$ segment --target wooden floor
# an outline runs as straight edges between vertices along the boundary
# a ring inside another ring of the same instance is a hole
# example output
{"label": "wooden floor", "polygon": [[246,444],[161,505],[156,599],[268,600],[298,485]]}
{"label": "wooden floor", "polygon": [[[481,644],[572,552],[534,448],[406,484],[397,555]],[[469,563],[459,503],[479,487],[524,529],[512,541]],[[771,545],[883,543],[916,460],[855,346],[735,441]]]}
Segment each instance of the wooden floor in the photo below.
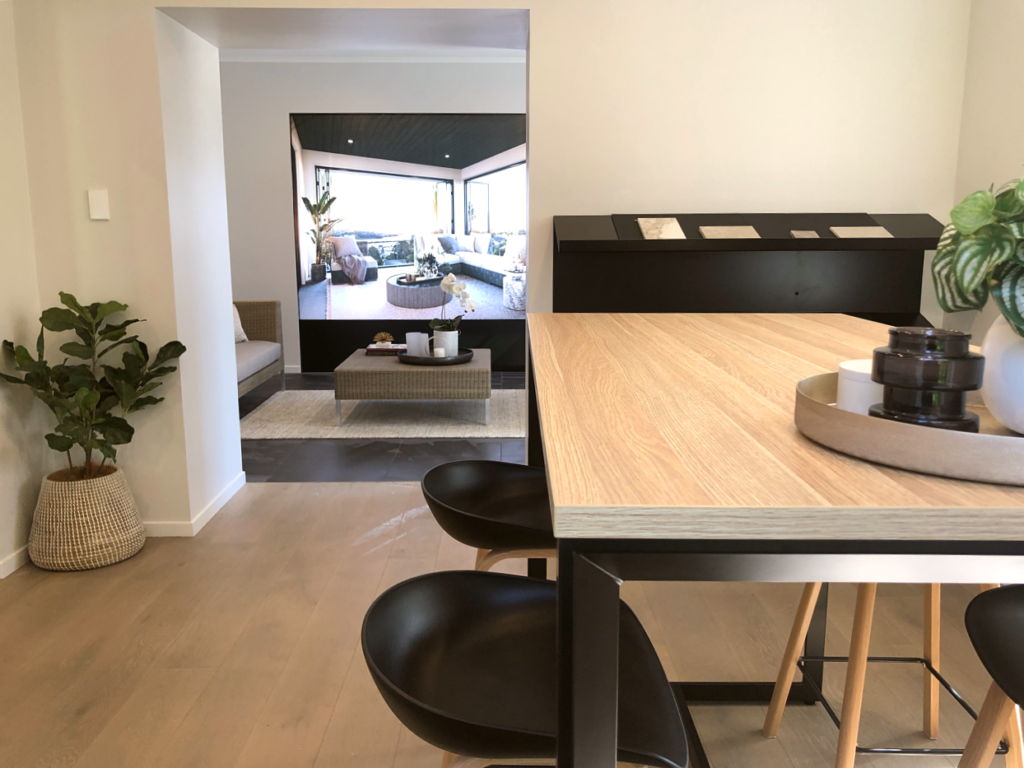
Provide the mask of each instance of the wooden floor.
{"label": "wooden floor", "polygon": [[[358,635],[363,612],[378,593],[398,581],[429,571],[472,567],[474,553],[441,533],[423,503],[417,483],[248,484],[195,539],[151,539],[139,555],[121,565],[82,574],[52,574],[27,566],[0,583],[0,766],[101,768],[140,767],[439,767],[440,753],[400,728],[375,690],[359,652]],[[623,593],[647,626],[672,679],[773,680],[800,592],[799,585],[692,584],[626,584]],[[790,707],[777,740],[765,740],[759,732],[765,708],[715,706],[693,711],[714,766],[825,768],[832,765],[837,732],[820,707]],[[920,731],[922,688],[920,669],[874,665],[869,671],[861,744],[926,746]],[[922,588],[881,586],[871,647],[874,654],[920,655]],[[976,588],[948,587],[943,592],[943,672],[977,705],[989,683],[966,638],[961,616]],[[833,587],[828,638],[829,653],[846,654],[855,589]],[[971,720],[947,697],[942,703],[942,746],[965,743]],[[859,757],[857,765],[953,766],[956,760],[942,757]],[[837,710],[844,667],[834,664],[825,677]]]}

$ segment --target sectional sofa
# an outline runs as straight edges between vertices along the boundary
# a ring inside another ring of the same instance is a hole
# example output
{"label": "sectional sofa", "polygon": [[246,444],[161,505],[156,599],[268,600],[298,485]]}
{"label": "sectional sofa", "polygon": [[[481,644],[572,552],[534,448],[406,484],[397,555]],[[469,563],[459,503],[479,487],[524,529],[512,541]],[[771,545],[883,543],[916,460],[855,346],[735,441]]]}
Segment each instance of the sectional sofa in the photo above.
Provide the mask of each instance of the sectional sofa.
{"label": "sectional sofa", "polygon": [[417,257],[433,248],[442,250],[441,264],[448,267],[455,274],[464,275],[478,279],[500,288],[503,284],[505,273],[512,270],[517,259],[525,260],[526,239],[524,235],[512,235],[507,238],[504,256],[490,253],[492,236],[488,233],[477,233],[468,235],[421,235],[414,237]]}

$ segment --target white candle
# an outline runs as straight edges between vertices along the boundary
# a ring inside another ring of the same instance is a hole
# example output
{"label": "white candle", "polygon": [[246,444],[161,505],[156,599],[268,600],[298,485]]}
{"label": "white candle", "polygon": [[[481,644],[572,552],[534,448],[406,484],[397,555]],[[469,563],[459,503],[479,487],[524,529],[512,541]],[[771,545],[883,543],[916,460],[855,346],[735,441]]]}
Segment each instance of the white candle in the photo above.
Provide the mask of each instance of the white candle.
{"label": "white candle", "polygon": [[433,350],[433,354],[435,358],[441,358],[445,357],[445,350],[442,346]]}
{"label": "white candle", "polygon": [[840,364],[837,391],[837,408],[867,416],[869,407],[883,401],[883,386],[871,379],[873,361],[870,359],[846,361]]}

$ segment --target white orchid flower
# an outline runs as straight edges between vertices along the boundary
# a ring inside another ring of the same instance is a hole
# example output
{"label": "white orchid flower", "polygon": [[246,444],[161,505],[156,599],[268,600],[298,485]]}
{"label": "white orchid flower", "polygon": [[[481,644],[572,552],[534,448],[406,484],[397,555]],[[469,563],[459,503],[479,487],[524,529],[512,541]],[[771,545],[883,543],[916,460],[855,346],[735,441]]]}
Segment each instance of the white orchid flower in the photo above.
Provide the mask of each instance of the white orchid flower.
{"label": "white orchid flower", "polygon": [[463,306],[470,312],[475,311],[477,305],[475,300],[467,299]]}

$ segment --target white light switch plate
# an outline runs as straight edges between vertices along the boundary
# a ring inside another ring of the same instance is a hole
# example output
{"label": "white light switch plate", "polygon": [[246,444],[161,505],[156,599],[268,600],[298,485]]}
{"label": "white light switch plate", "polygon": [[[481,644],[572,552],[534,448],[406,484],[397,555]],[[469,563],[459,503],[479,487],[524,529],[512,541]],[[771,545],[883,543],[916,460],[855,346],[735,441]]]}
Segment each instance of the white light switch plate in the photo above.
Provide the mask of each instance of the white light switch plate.
{"label": "white light switch plate", "polygon": [[89,214],[91,220],[110,220],[108,192],[106,189],[90,189],[88,192]]}

